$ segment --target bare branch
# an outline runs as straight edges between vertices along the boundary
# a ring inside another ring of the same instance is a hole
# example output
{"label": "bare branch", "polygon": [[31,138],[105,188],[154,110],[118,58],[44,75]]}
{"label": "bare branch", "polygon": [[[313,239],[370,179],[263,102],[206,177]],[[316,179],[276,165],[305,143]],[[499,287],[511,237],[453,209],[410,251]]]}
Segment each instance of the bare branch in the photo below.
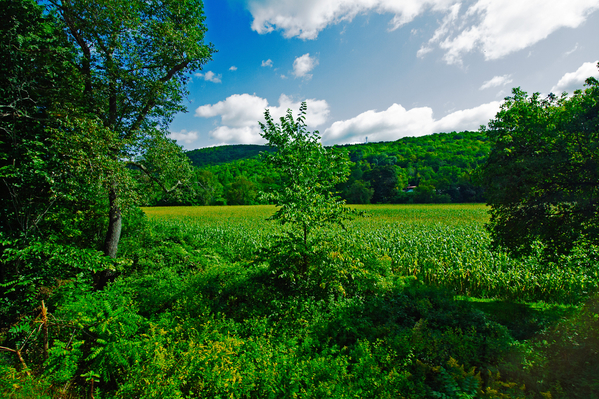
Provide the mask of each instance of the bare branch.
{"label": "bare branch", "polygon": [[0,345],[0,350],[14,353],[17,353],[17,350],[16,350],[9,348],[1,346]]}
{"label": "bare branch", "polygon": [[177,187],[183,184],[180,180],[177,180],[177,182],[174,186],[169,189],[166,188],[166,187],[159,179],[152,175],[150,171],[142,164],[136,162],[130,161],[126,162],[132,166],[134,166],[138,168],[144,172],[147,176],[155,182],[162,188],[165,193],[170,193],[174,191]]}

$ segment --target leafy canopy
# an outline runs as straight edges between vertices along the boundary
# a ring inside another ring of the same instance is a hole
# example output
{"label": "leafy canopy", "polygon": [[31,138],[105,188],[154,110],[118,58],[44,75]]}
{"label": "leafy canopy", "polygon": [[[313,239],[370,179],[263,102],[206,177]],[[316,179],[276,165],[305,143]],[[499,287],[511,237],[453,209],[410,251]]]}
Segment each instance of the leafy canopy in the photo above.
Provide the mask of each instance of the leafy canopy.
{"label": "leafy canopy", "polygon": [[[213,46],[204,44],[206,28],[201,0],[99,0],[95,1],[75,0],[64,2],[50,0],[48,6],[49,12],[56,14],[63,27],[64,34],[73,45],[77,61],[75,67],[83,82],[81,95],[84,101],[81,105],[83,111],[101,120],[104,127],[115,133],[116,140],[111,144],[110,156],[119,163],[120,168],[107,174],[104,184],[109,201],[109,222],[104,245],[105,255],[116,257],[122,224],[121,209],[127,209],[127,200],[133,195],[132,185],[127,178],[126,168],[134,165],[156,183],[175,169],[190,175],[189,165],[174,165],[186,161],[186,157],[168,155],[178,151],[174,142],[168,139],[167,127],[176,113],[185,110],[181,103],[187,92],[186,84],[191,72],[202,68],[214,51]],[[168,184],[160,183],[168,193],[181,184],[171,180]],[[156,152],[155,148],[164,148],[164,152]]]}
{"label": "leafy canopy", "polygon": [[265,194],[265,198],[275,203],[278,209],[272,218],[284,224],[288,223],[299,228],[303,233],[305,243],[311,230],[331,224],[340,223],[352,216],[352,210],[344,206],[345,202],[336,193],[335,186],[346,180],[350,172],[350,162],[345,153],[334,153],[321,145],[318,131],[308,132],[305,123],[307,105],[303,101],[298,118],[294,120],[292,111],[288,110],[286,116],[280,118],[280,124],[275,123],[267,109],[265,113],[266,124],[260,123],[262,131],[261,135],[267,140],[269,146],[276,148],[276,152],[263,154],[266,161],[283,176],[283,184],[279,190]]}
{"label": "leafy canopy", "polygon": [[599,82],[592,77],[586,80],[587,89],[577,91],[569,98],[565,93],[559,98],[551,94],[543,100],[537,92],[531,96],[517,88],[513,90],[513,96],[507,98],[501,109],[485,130],[492,143],[492,151],[482,170],[482,182],[485,187],[487,201],[491,208],[490,230],[495,245],[505,247],[515,254],[522,254],[530,252],[535,241],[541,241],[548,256],[569,252],[581,241],[599,244],[599,208],[597,203],[599,184]]}
{"label": "leafy canopy", "polygon": [[[3,16],[0,20],[0,218],[0,299],[0,319],[7,322],[31,306],[38,306],[41,289],[75,277],[103,276],[119,261],[58,262],[57,257],[76,259],[79,252],[85,260],[94,249],[103,248],[105,256],[116,257],[122,227],[122,216],[134,216],[133,206],[144,187],[155,185],[170,193],[192,172],[188,159],[174,141],[168,138],[168,122],[181,110],[189,75],[209,61],[215,49],[204,43],[205,21],[200,0],[166,0],[132,1],[112,0],[84,1],[0,0]],[[102,273],[96,267],[91,264],[103,266]]]}

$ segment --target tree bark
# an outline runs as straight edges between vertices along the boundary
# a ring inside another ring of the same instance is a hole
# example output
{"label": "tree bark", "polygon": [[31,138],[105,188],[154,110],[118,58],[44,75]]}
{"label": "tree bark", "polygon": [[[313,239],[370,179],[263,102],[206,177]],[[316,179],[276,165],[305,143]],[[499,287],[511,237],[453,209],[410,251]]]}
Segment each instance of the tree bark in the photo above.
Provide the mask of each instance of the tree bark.
{"label": "tree bark", "polygon": [[104,245],[104,254],[112,258],[115,258],[117,253],[122,227],[122,217],[115,185],[113,185],[109,192],[109,202],[110,206],[109,213],[109,223]]}
{"label": "tree bark", "polygon": [[[122,227],[122,219],[121,210],[118,201],[118,197],[116,187],[116,183],[114,183],[109,192],[109,203],[110,207],[109,212],[109,222],[104,244],[104,255],[112,258],[116,258]],[[114,270],[106,269],[94,275],[94,284],[96,290],[103,290],[107,283],[113,280],[117,276]]]}

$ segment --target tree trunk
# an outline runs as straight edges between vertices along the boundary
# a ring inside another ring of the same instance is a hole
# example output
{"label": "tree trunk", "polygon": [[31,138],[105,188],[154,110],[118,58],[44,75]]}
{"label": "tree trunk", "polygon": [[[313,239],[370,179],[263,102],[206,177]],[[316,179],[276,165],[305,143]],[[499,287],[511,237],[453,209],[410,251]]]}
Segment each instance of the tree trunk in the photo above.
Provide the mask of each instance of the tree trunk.
{"label": "tree trunk", "polygon": [[117,253],[119,240],[120,240],[122,225],[122,217],[120,207],[117,200],[118,199],[116,191],[116,187],[112,186],[109,192],[109,202],[110,206],[109,213],[109,223],[104,245],[104,254],[112,258],[115,258]]}
{"label": "tree trunk", "polygon": [[[118,198],[115,185],[113,185],[109,192],[109,202],[110,206],[109,213],[109,223],[104,245],[104,254],[109,257],[116,258],[118,248],[118,244],[120,240],[122,225],[122,217],[120,207],[118,204]],[[113,281],[117,274],[112,270],[106,269],[94,275],[95,289],[102,290],[108,282]]]}

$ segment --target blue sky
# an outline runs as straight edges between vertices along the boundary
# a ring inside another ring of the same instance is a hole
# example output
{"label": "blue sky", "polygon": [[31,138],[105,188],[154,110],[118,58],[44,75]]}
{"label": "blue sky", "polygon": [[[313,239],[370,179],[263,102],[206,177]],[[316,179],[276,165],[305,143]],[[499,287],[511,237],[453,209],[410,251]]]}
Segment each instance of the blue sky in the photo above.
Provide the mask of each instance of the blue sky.
{"label": "blue sky", "polygon": [[503,99],[516,86],[528,92],[557,93],[582,88],[585,77],[599,75],[596,64],[599,59],[599,0],[478,0],[458,2],[445,0],[205,0],[204,8],[208,30],[207,39],[218,51],[202,71],[195,72],[189,85],[188,113],[178,115],[170,126],[171,136],[186,149],[228,144],[263,143],[258,123],[267,107],[274,117],[282,116],[288,108],[297,111],[301,101],[308,101],[308,127],[321,133],[323,144],[385,141],[440,132],[475,130],[495,115]]}

